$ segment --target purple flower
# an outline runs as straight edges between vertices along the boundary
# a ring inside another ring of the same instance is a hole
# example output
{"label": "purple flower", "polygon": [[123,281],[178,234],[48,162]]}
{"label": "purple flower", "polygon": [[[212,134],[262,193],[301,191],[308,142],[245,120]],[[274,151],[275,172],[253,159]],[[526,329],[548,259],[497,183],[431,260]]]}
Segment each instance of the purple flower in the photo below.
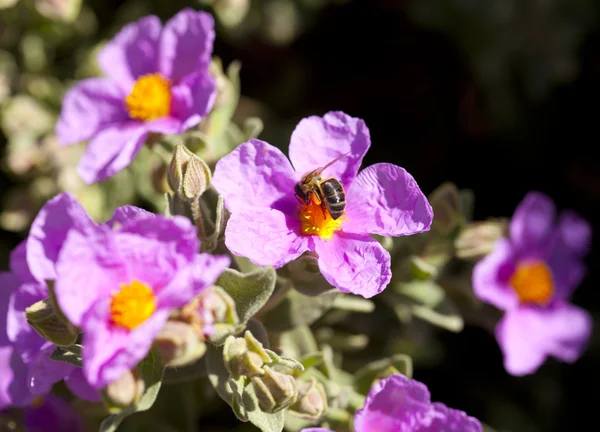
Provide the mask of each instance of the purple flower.
{"label": "purple flower", "polygon": [[69,403],[64,400],[54,396],[50,395],[42,397],[38,396],[31,406],[25,408],[23,418],[23,425],[28,432],[85,432],[85,425],[83,419],[73,408]]}
{"label": "purple flower", "polygon": [[[169,219],[126,206],[118,210],[110,221],[103,225],[90,224],[88,216],[70,208],[61,214],[73,216],[72,220],[63,220],[60,225],[71,228],[65,231],[46,232],[41,241],[38,268],[45,268],[44,256],[54,255],[55,245],[61,244],[53,274],[57,301],[67,320],[83,330],[83,373],[91,386],[98,389],[104,387],[138,364],[143,359],[174,308],[181,307],[213,283],[230,262],[229,257],[198,254],[199,244],[195,228],[188,219],[178,216]],[[47,221],[56,221],[62,216],[58,209],[56,215],[48,214]]]}
{"label": "purple flower", "polygon": [[[364,122],[340,112],[331,112],[322,117],[311,117],[303,119],[292,134],[289,150],[292,165],[281,151],[265,142],[253,138],[217,162],[212,183],[224,198],[226,207],[233,213],[226,227],[226,245],[234,254],[247,257],[257,265],[281,267],[308,251],[317,253],[320,270],[328,282],[342,291],[357,294],[369,298],[381,292],[389,283],[391,276],[389,253],[370,234],[386,236],[401,236],[419,233],[429,229],[433,215],[431,207],[412,176],[402,168],[388,163],[375,164],[358,173],[362,160],[370,145],[369,131]],[[340,181],[345,189],[346,205],[344,214],[336,220],[317,203],[314,193],[309,201],[299,205],[293,188],[303,175],[326,165],[339,156],[343,156],[323,172],[324,180],[332,177]]]}
{"label": "purple flower", "polygon": [[545,360],[548,355],[566,362],[574,362],[582,353],[590,336],[592,325],[591,317],[586,311],[569,303],[569,298],[584,276],[586,271],[582,258],[590,247],[591,229],[588,223],[572,212],[565,210],[555,222],[556,210],[550,198],[538,192],[530,192],[517,208],[510,224],[510,238],[497,241],[493,251],[475,266],[473,274],[473,289],[478,298],[505,311],[505,315],[496,327],[496,337],[503,353],[505,370],[514,375],[532,374]]}
{"label": "purple flower", "polygon": [[149,133],[178,134],[198,124],[210,110],[216,97],[215,81],[208,72],[214,39],[214,21],[211,15],[187,8],[181,11],[166,23],[164,27],[156,16],[147,16],[125,26],[120,32],[100,53],[97,60],[106,77],[86,79],[72,88],[65,96],[61,114],[56,127],[56,132],[60,142],[66,146],[90,139],[87,150],[79,164],[78,171],[85,182],[93,183],[110,177],[130,164],[144,143]]}
{"label": "purple flower", "polygon": [[[482,432],[482,426],[478,420],[461,411],[449,408],[440,403],[431,403],[429,391],[425,385],[399,374],[394,374],[380,381],[371,390],[367,396],[364,407],[355,413],[354,422],[354,428],[356,432]],[[331,432],[327,429],[318,428],[302,429],[302,432]]]}

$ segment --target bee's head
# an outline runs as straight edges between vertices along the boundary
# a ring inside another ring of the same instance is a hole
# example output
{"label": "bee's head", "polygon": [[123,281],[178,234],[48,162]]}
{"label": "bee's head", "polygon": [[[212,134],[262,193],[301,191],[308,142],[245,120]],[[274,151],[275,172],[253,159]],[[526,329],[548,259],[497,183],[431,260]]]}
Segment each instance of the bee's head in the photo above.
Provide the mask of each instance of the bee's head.
{"label": "bee's head", "polygon": [[301,199],[304,203],[308,202],[310,198],[310,194],[312,190],[312,188],[310,184],[309,183],[305,183],[303,178],[303,181],[296,183],[295,188],[294,186],[294,191],[297,197]]}

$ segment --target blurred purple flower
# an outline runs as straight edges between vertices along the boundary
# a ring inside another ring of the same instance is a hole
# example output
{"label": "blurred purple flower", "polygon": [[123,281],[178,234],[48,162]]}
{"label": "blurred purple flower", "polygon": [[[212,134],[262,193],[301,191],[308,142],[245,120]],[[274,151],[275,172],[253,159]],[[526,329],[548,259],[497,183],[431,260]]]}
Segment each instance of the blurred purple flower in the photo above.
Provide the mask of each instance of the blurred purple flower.
{"label": "blurred purple flower", "polygon": [[78,171],[85,182],[93,183],[110,177],[130,164],[144,143],[149,133],[178,134],[198,124],[211,109],[216,96],[215,82],[208,70],[211,58],[214,38],[214,21],[211,15],[187,8],[181,11],[167,22],[164,27],[156,16],[147,16],[125,26],[113,40],[109,42],[99,55],[97,60],[106,77],[86,79],[73,87],[64,98],[61,115],[56,126],[56,133],[63,146],[90,140],[87,150],[79,164]]}
{"label": "blurred purple flower", "polygon": [[73,408],[69,403],[64,400],[54,396],[50,395],[41,397],[39,395],[30,407],[25,408],[23,418],[23,425],[28,432],[85,432],[85,425],[83,419]]}
{"label": "blurred purple flower", "polygon": [[[198,254],[199,244],[195,228],[186,217],[165,218],[130,207],[119,209],[106,225],[93,225],[85,213],[64,209],[73,218],[60,223],[69,230],[65,234],[45,232],[41,246],[47,256],[57,243],[61,245],[54,277],[57,302],[67,319],[83,331],[83,373],[93,388],[102,388],[138,364],[149,351],[155,337],[160,331],[174,308],[181,307],[213,283],[230,262],[229,257]],[[57,221],[61,215],[48,215],[48,221]],[[40,253],[38,264],[42,269],[44,256]]]}
{"label": "blurred purple flower", "polygon": [[[355,413],[354,422],[354,428],[356,432],[482,432],[482,426],[478,419],[468,416],[465,412],[449,408],[440,403],[431,403],[429,391],[425,385],[399,374],[394,374],[380,381],[372,388],[367,396],[364,407]],[[327,429],[321,428],[306,428],[301,432],[332,432]]]}
{"label": "blurred purple flower", "polygon": [[[225,199],[225,204],[232,213],[226,228],[226,245],[235,254],[247,257],[257,265],[281,267],[307,251],[316,251],[320,270],[328,282],[342,291],[357,294],[369,298],[381,292],[389,283],[391,276],[389,253],[369,235],[400,236],[416,234],[429,229],[433,215],[431,207],[412,176],[402,168],[388,163],[375,164],[358,173],[363,157],[370,146],[369,131],[363,120],[351,117],[341,112],[331,112],[322,117],[307,117],[300,122],[291,136],[289,155],[294,167],[280,150],[262,141],[254,139],[244,143],[217,163],[212,183]],[[335,220],[313,201],[299,207],[294,194],[294,187],[304,174],[324,166],[336,158],[348,153],[324,171],[324,178],[334,177],[343,184],[346,194],[346,208],[343,216]]]}
{"label": "blurred purple flower", "polygon": [[478,298],[505,311],[505,315],[496,327],[496,337],[503,353],[505,369],[512,375],[523,375],[535,372],[549,355],[566,362],[574,362],[583,352],[590,336],[592,325],[591,317],[586,311],[569,303],[570,296],[583,279],[586,270],[582,259],[590,247],[591,229],[588,223],[573,212],[564,211],[556,222],[556,209],[550,198],[538,192],[530,192],[517,208],[510,224],[510,238],[498,240],[493,251],[476,265],[473,272],[473,290]]}

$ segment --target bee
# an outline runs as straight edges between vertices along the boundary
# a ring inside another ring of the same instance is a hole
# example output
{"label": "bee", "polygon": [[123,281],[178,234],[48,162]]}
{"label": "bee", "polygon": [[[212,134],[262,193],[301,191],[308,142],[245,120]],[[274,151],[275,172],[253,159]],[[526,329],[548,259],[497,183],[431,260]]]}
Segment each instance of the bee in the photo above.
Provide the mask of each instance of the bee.
{"label": "bee", "polygon": [[329,213],[334,220],[338,219],[344,212],[346,204],[345,197],[345,192],[341,182],[334,178],[324,180],[321,174],[324,170],[351,152],[347,152],[331,161],[326,165],[308,173],[294,186],[295,196],[301,204],[308,204],[312,199],[314,203],[321,206],[324,216]]}

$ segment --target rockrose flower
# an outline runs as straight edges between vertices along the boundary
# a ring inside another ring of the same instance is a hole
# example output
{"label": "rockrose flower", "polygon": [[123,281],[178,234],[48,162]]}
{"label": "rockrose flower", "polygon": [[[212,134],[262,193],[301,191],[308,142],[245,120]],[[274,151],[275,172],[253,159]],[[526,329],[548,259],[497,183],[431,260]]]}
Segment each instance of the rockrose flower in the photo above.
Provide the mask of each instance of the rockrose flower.
{"label": "rockrose flower", "polygon": [[[289,149],[290,162],[281,151],[265,142],[255,139],[244,143],[217,163],[213,179],[214,186],[224,198],[225,205],[232,214],[226,229],[226,245],[234,254],[246,257],[258,265],[280,267],[309,251],[317,253],[320,270],[328,282],[342,291],[357,294],[369,298],[381,292],[389,282],[391,277],[389,253],[370,234],[386,236],[400,236],[416,234],[429,229],[433,215],[431,207],[412,176],[402,168],[388,163],[375,164],[358,173],[363,158],[370,145],[369,131],[363,120],[351,117],[341,112],[331,112],[322,117],[311,117],[303,119],[292,134]],[[325,166],[336,158],[340,158],[322,172],[323,180],[333,178],[341,183],[346,195],[327,187],[323,194],[335,194],[338,202],[335,206],[336,219],[321,202],[328,197],[320,197],[315,193],[299,198],[294,188],[304,175]],[[339,215],[340,203],[344,201],[345,209]]]}
{"label": "rockrose flower", "polygon": [[496,327],[496,337],[504,357],[504,365],[509,374],[520,375],[532,373],[544,362],[547,356],[552,356],[566,362],[573,362],[581,355],[590,336],[592,325],[591,317],[586,311],[569,303],[569,298],[584,277],[585,267],[582,259],[590,245],[591,229],[588,223],[572,212],[565,210],[555,222],[556,210],[550,198],[538,192],[530,192],[517,208],[510,224],[510,238],[498,240],[493,251],[476,265],[473,274],[473,290],[478,298],[505,311],[505,315]]}
{"label": "rockrose flower", "polygon": [[215,83],[208,71],[214,40],[214,20],[209,14],[188,9],[181,11],[166,23],[164,27],[156,16],[148,16],[125,26],[113,40],[109,42],[98,56],[97,60],[106,77],[86,79],[75,85],[65,96],[60,117],[56,127],[57,136],[62,144],[67,145],[90,140],[87,150],[79,164],[78,171],[85,182],[93,183],[110,177],[130,164],[144,143],[149,133],[178,134],[198,124],[211,109],[216,96]]}
{"label": "rockrose flower", "polygon": [[[367,396],[364,407],[356,412],[354,418],[354,431],[359,432],[482,432],[482,426],[478,419],[468,416],[465,412],[449,408],[441,403],[431,403],[429,391],[424,384],[399,374],[394,374],[380,381],[371,390]],[[330,430],[322,428],[305,428],[301,432],[331,432]]]}

